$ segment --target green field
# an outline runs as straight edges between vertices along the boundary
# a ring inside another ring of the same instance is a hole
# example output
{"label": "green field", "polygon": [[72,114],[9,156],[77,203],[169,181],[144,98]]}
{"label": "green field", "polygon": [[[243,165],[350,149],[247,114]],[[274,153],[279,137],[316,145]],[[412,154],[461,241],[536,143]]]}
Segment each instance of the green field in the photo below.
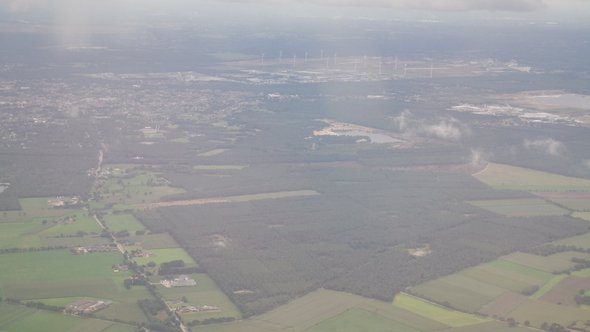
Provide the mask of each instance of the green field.
{"label": "green field", "polygon": [[486,319],[460,312],[448,309],[407,294],[402,293],[396,296],[393,303],[397,307],[408,310],[422,316],[430,318],[452,327],[458,327],[477,324],[487,321]]}
{"label": "green field", "polygon": [[542,192],[554,191],[558,192],[563,191],[590,191],[590,180],[568,177],[560,175],[524,168],[501,164],[490,163],[483,171],[474,175],[476,178],[494,188],[499,189],[530,191],[544,191]]}
{"label": "green field", "polygon": [[194,167],[193,165],[193,170],[198,171],[237,171],[245,169],[248,166],[242,165],[195,165]]}
{"label": "green field", "polygon": [[412,288],[412,292],[424,298],[432,300],[440,303],[447,302],[453,307],[466,312],[475,312],[480,308],[505,292],[502,288],[473,279],[459,273],[437,279]]}
{"label": "green field", "polygon": [[133,326],[117,323],[111,321],[71,316],[64,315],[60,313],[49,312],[32,309],[19,305],[13,305],[0,303],[0,331],[5,332],[31,332],[35,331],[76,332],[104,332],[108,331],[115,332],[132,332],[137,330]]}
{"label": "green field", "polygon": [[549,273],[560,272],[568,269],[576,265],[572,261],[573,257],[582,258],[590,258],[590,254],[579,253],[577,252],[563,252],[548,256],[541,256],[525,253],[518,252],[502,257],[501,260],[512,262],[538,270],[544,271]]}
{"label": "green field", "polygon": [[151,234],[138,236],[134,236],[130,237],[130,241],[141,243],[141,247],[148,250],[155,249],[177,248],[181,246],[167,233],[159,233],[157,234]]}
{"label": "green field", "polygon": [[532,299],[538,299],[540,298],[548,292],[550,291],[564,279],[568,276],[566,275],[558,275],[553,278],[539,289],[539,290],[529,297]]}
{"label": "green field", "polygon": [[568,238],[560,240],[555,242],[557,244],[562,244],[567,245],[574,246],[585,249],[590,249],[590,233],[586,233],[581,235]]}
{"label": "green field", "polygon": [[129,205],[147,203],[151,203],[160,201],[162,197],[185,192],[183,189],[170,187],[159,175],[151,171],[139,170],[127,170],[123,175],[114,177],[109,179],[99,187],[94,189],[95,193],[100,194],[101,198],[101,203],[106,204],[112,204]]}
{"label": "green field", "polygon": [[198,283],[193,287],[188,287],[166,288],[162,286],[158,286],[158,290],[162,295],[166,301],[172,303],[181,301],[184,296],[188,300],[187,304],[195,306],[202,306],[206,305],[220,307],[220,311],[197,313],[189,313],[181,315],[185,321],[200,320],[210,318],[229,317],[240,318],[240,313],[233,303],[229,299],[206,274],[194,274],[190,276]]}
{"label": "green field", "polygon": [[364,331],[369,332],[418,332],[418,330],[412,328],[370,312],[361,309],[353,308],[335,317],[328,319],[309,329],[306,331],[313,332],[360,332]]}
{"label": "green field", "polygon": [[548,202],[542,199],[510,199],[508,200],[493,200],[471,201],[469,203],[480,208],[499,214],[511,217],[523,217],[546,216],[552,216],[565,215],[569,214],[569,211]]}
{"label": "green field", "polygon": [[137,264],[141,265],[145,265],[149,262],[154,262],[159,265],[162,263],[177,260],[184,260],[186,267],[193,266],[197,266],[197,264],[194,260],[184,249],[180,248],[168,248],[164,249],[151,249],[147,251],[153,256],[147,257],[138,257],[134,258]]}
{"label": "green field", "polygon": [[73,255],[67,250],[52,250],[50,251],[44,251],[8,254],[0,255],[0,265],[3,271],[0,275],[0,285],[8,283],[19,283],[28,282],[66,280],[74,280],[82,278],[89,278],[112,277],[116,275],[110,268],[113,264],[117,264],[122,262],[122,258],[119,253],[99,253],[84,255]]}
{"label": "green field", "polygon": [[42,197],[40,198],[23,198],[19,199],[22,210],[18,211],[2,211],[0,214],[0,223],[8,222],[9,223],[22,223],[32,221],[42,221],[43,219],[52,220],[67,215],[74,210],[69,209],[53,208],[48,205],[48,201],[56,197]]}
{"label": "green field", "polygon": [[117,232],[126,230],[131,234],[135,234],[135,232],[145,230],[145,228],[133,215],[129,214],[110,214],[103,217],[104,223],[108,227],[110,231]]}
{"label": "green field", "polygon": [[543,322],[554,323],[558,323],[564,326],[567,326],[578,320],[587,320],[590,315],[590,311],[574,307],[559,305],[539,300],[529,300],[515,309],[509,314],[518,321],[523,322],[526,320],[530,321],[532,325],[539,327]]}

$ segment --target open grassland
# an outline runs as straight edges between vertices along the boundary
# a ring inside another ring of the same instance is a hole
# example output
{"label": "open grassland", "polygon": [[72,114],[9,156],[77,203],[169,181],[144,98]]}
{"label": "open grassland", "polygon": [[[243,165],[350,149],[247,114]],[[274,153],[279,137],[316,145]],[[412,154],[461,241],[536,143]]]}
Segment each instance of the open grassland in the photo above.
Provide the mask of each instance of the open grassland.
{"label": "open grassland", "polygon": [[195,165],[194,167],[193,165],[193,170],[198,171],[239,171],[244,169],[248,166],[242,165]]}
{"label": "open grassland", "polygon": [[574,307],[562,305],[559,305],[540,300],[527,300],[512,311],[509,315],[519,322],[530,321],[532,326],[540,327],[545,322],[550,323],[557,323],[563,326],[567,326],[579,320],[587,320],[589,316],[590,311]]}
{"label": "open grassland", "polygon": [[536,195],[545,199],[566,207],[571,210],[578,211],[590,211],[590,192],[574,191],[568,191],[566,192],[535,192],[535,196]]}
{"label": "open grassland", "polygon": [[67,216],[72,217],[71,222],[60,222],[54,223],[54,225],[40,233],[40,236],[45,237],[57,236],[62,235],[74,235],[81,232],[88,233],[100,233],[101,229],[93,217],[84,212],[81,210]]}
{"label": "open grassland", "polygon": [[590,249],[590,233],[586,233],[581,235],[568,238],[560,240],[555,242],[557,244],[569,245],[579,247],[579,248]]}
{"label": "open grassland", "polygon": [[590,291],[590,278],[585,278],[573,276],[569,276],[571,277],[564,278],[551,289],[545,293],[542,297],[540,297],[543,301],[550,302],[556,304],[563,305],[576,306],[575,297],[580,290],[585,290]]}
{"label": "open grassland", "polygon": [[183,320],[187,321],[198,320],[202,320],[210,318],[229,317],[240,318],[240,313],[233,303],[229,299],[206,274],[194,274],[190,276],[196,281],[197,285],[193,287],[188,287],[166,288],[162,286],[158,286],[158,291],[163,295],[164,299],[170,303],[177,303],[182,301],[183,297],[187,300],[187,305],[198,306],[214,306],[219,308],[219,311],[182,314]]}
{"label": "open grassland", "polygon": [[397,307],[405,309],[428,318],[433,319],[452,327],[458,327],[477,324],[487,321],[484,319],[476,316],[453,310],[434,304],[410,295],[402,293],[397,295],[396,296],[393,303]]}
{"label": "open grassland", "polygon": [[354,308],[346,311],[335,317],[326,320],[318,324],[307,330],[311,332],[357,332],[361,331],[382,332],[418,332],[418,330],[412,328],[370,312],[360,309]]}
{"label": "open grassland", "polygon": [[590,258],[590,254],[575,252],[563,252],[548,256],[541,256],[525,253],[517,252],[503,257],[502,256],[501,260],[512,262],[524,266],[550,273],[565,271],[575,265],[572,261],[573,258],[583,258],[588,259]]}
{"label": "open grassland", "polygon": [[554,192],[571,191],[590,191],[590,180],[569,177],[540,171],[524,168],[501,164],[490,163],[484,170],[474,175],[476,178],[494,188],[499,189],[530,191]]}
{"label": "open grassland", "polygon": [[244,320],[227,324],[199,326],[199,331],[214,332],[247,332],[262,331],[271,332],[294,331],[330,331],[334,328],[342,328],[347,331],[345,326],[352,319],[356,319],[354,326],[354,331],[378,331],[387,323],[390,329],[385,331],[431,331],[447,329],[449,326],[387,303],[351,294],[319,289],[267,313]]}
{"label": "open grassland", "polygon": [[65,216],[74,211],[70,209],[53,208],[48,205],[49,200],[55,199],[55,197],[42,197],[40,198],[23,198],[19,200],[21,207],[21,211],[4,211],[0,212],[0,223],[6,222],[13,223],[20,223],[38,220],[38,221],[42,221],[43,219],[50,220]]}
{"label": "open grassland", "polygon": [[518,293],[508,291],[503,294],[494,300],[483,307],[478,311],[489,316],[508,317],[509,313],[523,303],[528,300],[526,296]]}
{"label": "open grassland", "polygon": [[185,190],[168,186],[166,181],[162,179],[159,175],[153,172],[141,170],[132,170],[121,176],[116,176],[107,180],[99,187],[94,189],[95,193],[100,195],[102,204],[118,204],[127,205],[158,202],[165,196],[183,193]]}
{"label": "open grassland", "polygon": [[63,332],[75,327],[77,324],[81,323],[81,319],[76,317],[63,315],[63,314],[40,311],[35,311],[12,322],[4,326],[0,326],[0,331],[5,332],[19,332],[32,331],[55,332]]}
{"label": "open grassland", "polygon": [[136,329],[131,326],[110,321],[87,318],[82,319],[74,316],[67,316],[60,313],[46,312],[28,308],[24,306],[0,303],[0,331],[5,332],[34,332],[38,331],[73,332],[104,332],[108,331],[115,332],[132,332]]}
{"label": "open grassland", "polygon": [[542,199],[512,199],[508,200],[492,200],[470,201],[469,203],[473,205],[489,211],[495,213],[511,217],[524,217],[547,216],[567,215],[569,211],[548,202]]}
{"label": "open grassland", "polygon": [[134,234],[138,231],[146,230],[145,228],[133,215],[129,214],[110,214],[103,217],[104,223],[108,227],[110,231],[117,232],[127,230],[130,234]]}
{"label": "open grassland", "polygon": [[544,295],[552,290],[559,284],[568,276],[566,275],[557,275],[552,279],[544,285],[537,291],[532,295],[529,297],[532,299],[538,299],[544,296]]}
{"label": "open grassland", "polygon": [[474,312],[497,297],[503,294],[505,290],[499,287],[476,280],[462,274],[458,273],[452,275],[440,278],[420,285],[412,288],[412,292],[424,298],[432,300],[441,303],[448,303],[454,308],[467,312]]}
{"label": "open grassland", "polygon": [[110,267],[114,264],[120,264],[122,260],[119,253],[99,253],[84,255],[73,255],[67,250],[52,250],[50,251],[44,251],[20,253],[8,254],[0,255],[0,264],[3,268],[0,277],[0,284],[20,282],[18,283],[28,282],[64,280],[74,280],[82,278],[90,278],[111,277],[115,276]]}
{"label": "open grassland", "polygon": [[27,223],[0,223],[0,248],[25,248],[40,247],[42,242],[39,236],[34,235],[50,226],[44,225],[40,222],[29,222]]}
{"label": "open grassland", "polygon": [[540,287],[553,278],[552,274],[507,261],[501,260],[497,260],[492,262],[480,265],[476,267],[465,270],[461,274],[488,284],[494,285],[501,288],[519,293],[524,292],[534,287]]}
{"label": "open grassland", "polygon": [[150,249],[149,252],[152,255],[149,257],[138,257],[134,258],[135,262],[139,265],[145,265],[149,262],[154,262],[159,265],[162,263],[177,260],[183,260],[187,267],[193,266],[197,266],[197,264],[194,260],[184,249],[180,248],[167,248],[165,249]]}
{"label": "open grassland", "polygon": [[152,249],[156,249],[177,248],[181,246],[167,233],[159,233],[155,234],[150,234],[138,236],[134,236],[130,237],[130,241],[140,243],[142,248],[151,250]]}

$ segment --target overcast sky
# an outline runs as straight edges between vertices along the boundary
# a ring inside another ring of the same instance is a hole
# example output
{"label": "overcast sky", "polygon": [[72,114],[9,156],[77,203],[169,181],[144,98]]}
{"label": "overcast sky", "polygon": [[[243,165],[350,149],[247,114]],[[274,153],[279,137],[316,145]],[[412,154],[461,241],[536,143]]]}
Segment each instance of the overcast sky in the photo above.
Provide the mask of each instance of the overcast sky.
{"label": "overcast sky", "polygon": [[283,17],[363,17],[382,19],[411,19],[418,18],[451,22],[457,22],[464,19],[477,23],[479,19],[538,21],[545,21],[553,23],[590,25],[590,0],[0,0],[0,18],[22,22],[31,22],[38,18],[44,18],[46,23],[53,25],[57,35],[65,40],[76,35],[86,35],[99,25],[106,26],[126,25],[131,26],[151,26],[155,20],[166,21],[173,24],[187,18],[193,21],[202,18],[213,18],[217,22],[239,22],[239,17],[255,17],[262,21],[266,18],[277,20]]}

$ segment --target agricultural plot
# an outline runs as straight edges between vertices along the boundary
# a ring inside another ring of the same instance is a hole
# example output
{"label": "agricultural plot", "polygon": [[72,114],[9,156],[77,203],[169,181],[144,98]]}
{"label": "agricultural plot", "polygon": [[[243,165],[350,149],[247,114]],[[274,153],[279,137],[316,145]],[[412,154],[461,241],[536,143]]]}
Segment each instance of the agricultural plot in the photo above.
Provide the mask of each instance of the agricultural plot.
{"label": "agricultural plot", "polygon": [[167,233],[157,233],[155,234],[150,234],[130,237],[129,240],[132,242],[140,244],[142,248],[147,249],[156,249],[177,248],[181,246],[174,240],[174,238]]}
{"label": "agricultural plot", "polygon": [[110,231],[114,232],[127,231],[131,234],[134,234],[138,231],[142,231],[146,229],[133,215],[129,214],[110,214],[103,217],[104,222]]}
{"label": "agricultural plot", "polygon": [[586,233],[581,235],[568,238],[560,240],[555,242],[556,244],[560,244],[574,246],[580,248],[586,249],[590,249],[590,233]]}
{"label": "agricultural plot", "polygon": [[558,283],[550,290],[540,297],[541,300],[552,303],[560,305],[576,306],[575,297],[580,290],[590,290],[590,278],[583,278],[572,276],[573,277],[562,278],[562,280]]}
{"label": "agricultural plot", "polygon": [[505,317],[509,316],[510,312],[516,308],[523,303],[527,301],[527,297],[521,294],[513,292],[508,291],[480,309],[480,312],[489,316]]}
{"label": "agricultural plot", "polygon": [[484,170],[474,175],[476,178],[494,188],[500,189],[545,192],[590,191],[590,180],[569,177],[540,171],[508,165],[500,164],[490,163]]}
{"label": "agricultural plot", "polygon": [[413,296],[401,293],[395,297],[393,304],[398,307],[415,313],[422,316],[430,318],[452,327],[458,327],[478,324],[486,321],[487,320],[476,316],[453,310],[434,304]]}
{"label": "agricultural plot", "polygon": [[501,260],[496,260],[467,270],[461,273],[484,282],[489,283],[505,289],[517,292],[525,292],[534,287],[540,287],[553,278],[552,274],[507,261]]}
{"label": "agricultural plot", "polygon": [[361,309],[353,308],[335,317],[326,320],[318,324],[307,330],[310,332],[350,332],[368,331],[375,332],[417,332],[420,331],[370,312]]}
{"label": "agricultural plot", "polygon": [[153,262],[159,265],[165,262],[168,262],[176,260],[184,260],[186,267],[197,266],[197,264],[194,260],[184,249],[180,248],[168,248],[164,249],[151,249],[148,251],[149,255],[148,257],[134,257],[135,262],[139,265],[145,265],[149,263],[149,262]]}
{"label": "agricultural plot", "polygon": [[0,303],[0,331],[5,332],[21,332],[25,331],[74,332],[132,332],[136,330],[129,325],[104,320],[88,318],[81,318],[73,316],[67,316],[60,313],[41,311],[29,308],[22,305],[16,305]]}
{"label": "agricultural plot", "polygon": [[573,267],[576,264],[572,262],[572,258],[590,258],[590,255],[577,252],[563,252],[548,256],[541,256],[525,253],[517,252],[503,257],[502,256],[501,260],[507,261],[532,268],[533,269],[544,271],[550,273],[565,271],[566,270]]}
{"label": "agricultural plot", "polygon": [[482,282],[468,277],[459,273],[437,279],[412,288],[412,292],[424,298],[432,300],[439,303],[448,303],[450,307],[456,308],[462,311],[469,312],[474,312],[497,297],[503,294],[505,290],[499,287]]}
{"label": "agricultural plot", "polygon": [[532,299],[538,299],[542,297],[553,289],[559,284],[568,276],[566,275],[557,275],[552,279],[544,285],[537,291],[532,295],[529,297]]}
{"label": "agricultural plot", "polygon": [[239,171],[244,169],[248,166],[244,165],[197,165],[193,166],[193,171]]}
{"label": "agricultural plot", "polygon": [[240,314],[237,308],[206,274],[193,274],[189,276],[196,281],[196,286],[188,287],[180,287],[166,288],[162,286],[158,286],[158,290],[167,302],[171,308],[179,308],[184,306],[207,307],[217,308],[218,309],[206,310],[201,312],[187,313],[181,313],[182,319],[186,322],[197,320],[201,321],[205,319],[227,317],[240,318]]}
{"label": "agricultural plot", "polygon": [[73,211],[70,209],[50,207],[48,203],[51,200],[56,198],[54,197],[42,197],[40,198],[29,198],[19,199],[22,210],[16,211],[2,211],[0,214],[0,223],[8,222],[9,223],[22,223],[32,221],[42,221],[43,219],[50,220],[65,216]]}
{"label": "agricultural plot", "polygon": [[492,200],[472,201],[468,202],[473,205],[489,211],[495,213],[510,217],[524,217],[547,216],[568,215],[569,211],[548,202],[542,199],[512,199],[508,200]]}
{"label": "agricultural plot", "polygon": [[571,210],[578,211],[590,211],[590,192],[572,191],[566,192],[536,192],[535,195],[554,202]]}
{"label": "agricultural plot", "polygon": [[53,250],[49,251],[44,251],[20,253],[0,255],[0,266],[4,267],[3,271],[0,275],[0,284],[3,285],[10,283],[21,283],[30,282],[34,283],[61,280],[72,280],[88,278],[110,278],[117,275],[109,268],[113,265],[121,263],[122,259],[119,253],[97,253],[85,255],[73,255],[67,250]]}
{"label": "agricultural plot", "polygon": [[160,201],[162,197],[185,192],[181,189],[168,186],[168,182],[153,172],[141,170],[128,171],[122,176],[110,178],[93,191],[100,196],[101,203],[106,204],[118,204],[124,207],[128,205],[151,203]]}
{"label": "agricultural plot", "polygon": [[539,327],[546,322],[550,324],[557,323],[563,326],[568,326],[573,323],[580,320],[587,320],[589,316],[589,311],[584,309],[551,303],[541,300],[527,300],[511,312],[509,315],[519,322],[529,321],[534,326]]}

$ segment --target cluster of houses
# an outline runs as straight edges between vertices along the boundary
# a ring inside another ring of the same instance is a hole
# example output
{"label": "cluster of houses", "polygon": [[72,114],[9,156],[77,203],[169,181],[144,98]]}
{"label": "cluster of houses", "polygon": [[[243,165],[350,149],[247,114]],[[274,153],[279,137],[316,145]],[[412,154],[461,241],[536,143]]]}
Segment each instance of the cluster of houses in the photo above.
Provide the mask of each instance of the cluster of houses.
{"label": "cluster of houses", "polygon": [[118,250],[115,244],[110,243],[108,244],[104,244],[89,246],[80,246],[72,248],[69,250],[73,253],[71,254],[79,255],[92,253],[109,252],[117,251]]}
{"label": "cluster of houses", "polygon": [[54,208],[66,208],[79,206],[81,202],[79,197],[75,196],[73,197],[58,197],[55,199],[48,200],[48,206]]}
{"label": "cluster of houses", "polygon": [[196,281],[188,276],[184,275],[181,275],[173,279],[164,279],[159,282],[163,285],[163,286],[167,288],[180,287],[189,287],[196,286]]}
{"label": "cluster of houses", "polygon": [[176,312],[181,313],[192,313],[205,312],[220,311],[220,308],[216,306],[202,305],[204,306],[184,306],[177,309],[176,308]]}
{"label": "cluster of houses", "polygon": [[86,299],[84,300],[76,301],[76,302],[66,305],[65,310],[64,308],[64,313],[68,314],[77,315],[89,314],[97,311],[107,307],[111,304],[111,302],[98,300],[90,300]]}

